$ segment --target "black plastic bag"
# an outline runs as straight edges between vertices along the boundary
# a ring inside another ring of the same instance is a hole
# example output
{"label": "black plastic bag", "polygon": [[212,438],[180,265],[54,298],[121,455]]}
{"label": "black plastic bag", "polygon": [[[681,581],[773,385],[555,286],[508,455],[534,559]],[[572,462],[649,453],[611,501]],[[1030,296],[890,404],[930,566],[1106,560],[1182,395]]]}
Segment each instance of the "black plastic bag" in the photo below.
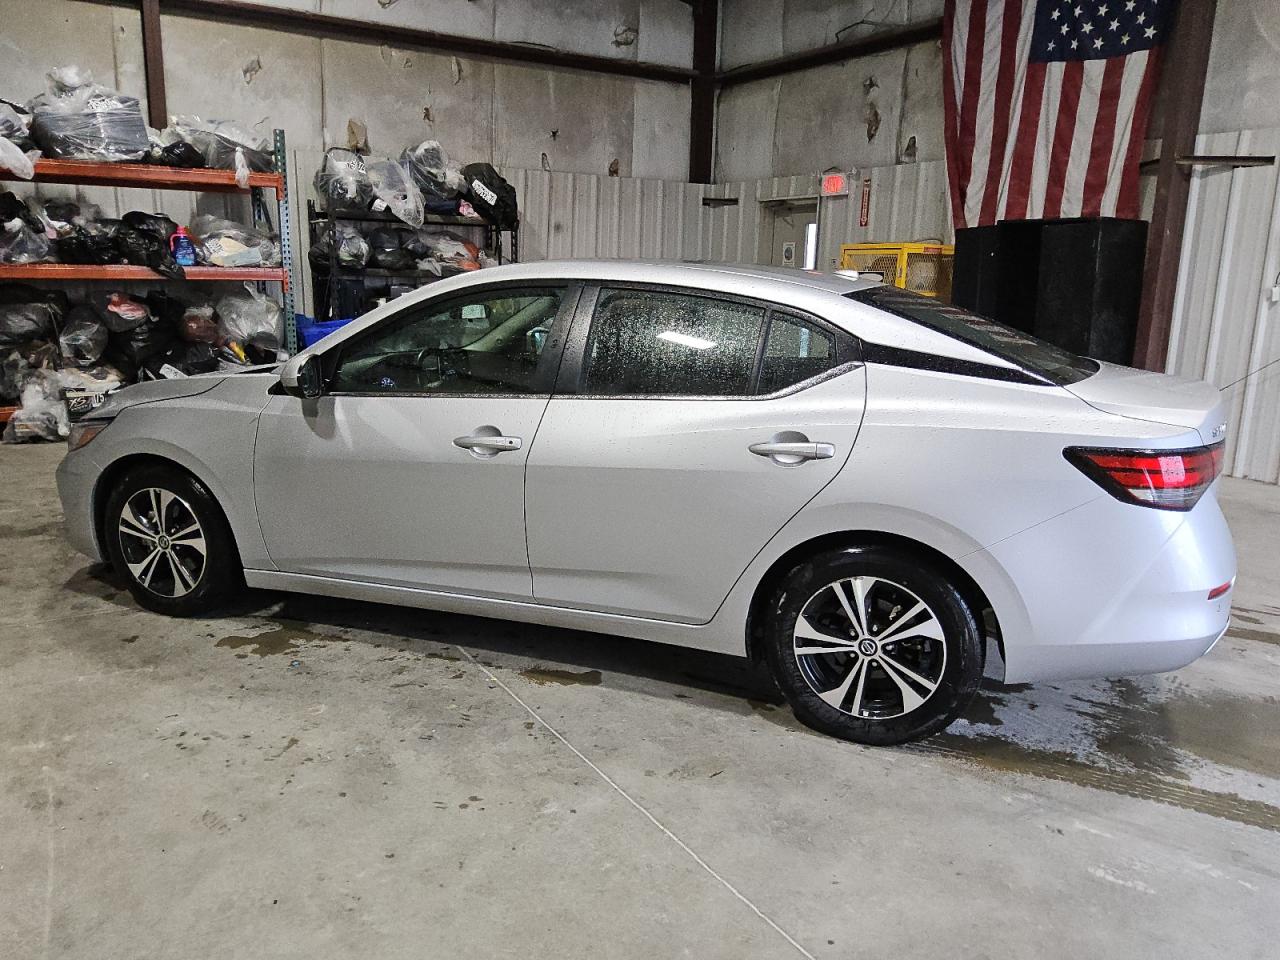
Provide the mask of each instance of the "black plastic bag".
{"label": "black plastic bag", "polygon": [[109,332],[94,308],[88,305],[80,304],[71,308],[67,315],[65,325],[59,338],[60,345],[63,357],[81,367],[90,367],[97,363],[107,347]]}
{"label": "black plastic bag", "polygon": [[177,343],[176,331],[169,325],[154,317],[149,317],[142,323],[125,333],[112,333],[109,339],[108,359],[121,358],[126,364],[136,368],[142,365],[147,359],[167,352]]}
{"label": "black plastic bag", "polygon": [[474,163],[463,167],[462,173],[467,185],[466,197],[479,214],[491,223],[504,228],[514,228],[518,222],[518,207],[515,189],[489,163]]}
{"label": "black plastic bag", "polygon": [[406,237],[403,231],[383,227],[369,233],[367,239],[370,250],[369,262],[374,267],[391,270],[409,270],[415,267],[415,257],[403,247]]}
{"label": "black plastic bag", "polygon": [[185,141],[177,141],[162,148],[153,155],[158,164],[182,168],[194,169],[207,167],[204,155],[193,145]]}
{"label": "black plastic bag", "polygon": [[121,334],[126,333],[151,320],[151,312],[147,305],[131,296],[119,292],[110,295],[101,314],[102,320],[112,334]]}
{"label": "black plastic bag", "polygon": [[53,243],[59,258],[63,263],[74,264],[101,265],[118,264],[124,261],[116,245],[116,234],[119,228],[108,231],[91,229],[84,226],[75,225],[67,236],[61,237]]}
{"label": "black plastic bag", "polygon": [[126,225],[118,233],[115,240],[116,249],[127,263],[152,268],[162,275],[171,279],[185,279],[185,271],[174,259],[166,241],[158,235],[147,230],[139,230]]}
{"label": "black plastic bag", "polygon": [[0,305],[0,348],[15,347],[33,340],[46,340],[55,337],[60,316],[49,303],[29,302]]}
{"label": "black plastic bag", "polygon": [[125,214],[122,219],[125,225],[134,229],[154,234],[167,244],[176,232],[178,225],[169,217],[159,214],[150,214],[139,211],[132,211]]}

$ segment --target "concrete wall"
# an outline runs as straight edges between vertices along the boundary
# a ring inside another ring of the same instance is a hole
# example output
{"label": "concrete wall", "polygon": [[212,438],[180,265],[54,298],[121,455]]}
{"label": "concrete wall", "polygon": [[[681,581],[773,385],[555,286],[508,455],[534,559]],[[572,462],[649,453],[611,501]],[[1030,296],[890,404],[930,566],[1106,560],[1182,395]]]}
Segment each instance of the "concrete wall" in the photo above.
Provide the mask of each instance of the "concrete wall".
{"label": "concrete wall", "polygon": [[[816,172],[831,166],[847,168],[944,159],[941,43],[930,43],[726,89],[719,98],[716,180],[758,178]],[[722,0],[721,66],[728,68],[817,47],[895,25],[940,17],[943,0]],[[1218,0],[1213,41],[1200,127],[1202,134],[1280,126],[1280,3],[1275,0]],[[1165,106],[1158,95],[1153,118],[1154,125]]]}
{"label": "concrete wall", "polygon": [[[324,40],[167,15],[162,18],[169,113],[235,119],[262,130],[283,127],[295,148],[319,148],[345,142],[348,118],[366,123],[373,152],[393,154],[428,137],[440,140],[456,159],[555,171],[577,172],[681,180],[687,175],[689,98],[687,86],[483,61],[366,44]],[[274,5],[475,36],[544,44],[605,57],[688,66],[691,58],[691,9],[679,0],[581,0],[545,5],[513,0],[260,0]],[[23,101],[41,91],[46,70],[71,61],[91,67],[98,79],[145,100],[139,19],[136,12],[65,0],[42,0],[36,17],[28,0],[0,0],[0,96]]]}
{"label": "concrete wall", "polygon": [[[725,89],[719,96],[715,179],[725,181],[812,173],[831,167],[870,167],[943,159],[942,62],[940,43],[933,42]],[[721,66],[729,68],[865,35],[878,29],[940,17],[943,0],[859,0],[839,3],[828,0],[722,0]]]}

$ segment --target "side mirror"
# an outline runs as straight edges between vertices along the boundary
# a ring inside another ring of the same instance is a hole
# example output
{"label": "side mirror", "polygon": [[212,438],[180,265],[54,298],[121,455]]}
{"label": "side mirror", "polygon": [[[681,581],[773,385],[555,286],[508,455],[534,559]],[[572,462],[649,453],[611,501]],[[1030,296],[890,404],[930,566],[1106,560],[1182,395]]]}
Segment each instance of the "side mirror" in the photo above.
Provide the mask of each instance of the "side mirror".
{"label": "side mirror", "polygon": [[322,395],[324,391],[321,358],[317,353],[293,358],[286,362],[282,368],[279,377],[281,388],[289,395],[304,399],[314,399]]}

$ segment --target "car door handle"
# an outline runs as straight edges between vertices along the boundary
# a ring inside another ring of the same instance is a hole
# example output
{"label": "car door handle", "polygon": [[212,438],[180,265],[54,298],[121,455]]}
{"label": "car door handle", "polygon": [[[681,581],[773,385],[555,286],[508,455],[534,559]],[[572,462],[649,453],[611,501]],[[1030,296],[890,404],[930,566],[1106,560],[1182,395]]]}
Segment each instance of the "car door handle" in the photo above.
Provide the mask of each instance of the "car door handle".
{"label": "car door handle", "polygon": [[522,439],[518,437],[482,434],[474,434],[455,438],[452,443],[458,447],[482,454],[495,455],[502,452],[518,450],[522,447]]}
{"label": "car door handle", "polygon": [[797,441],[770,441],[751,444],[748,448],[751,453],[772,459],[776,463],[787,465],[794,464],[809,460],[833,458],[835,454],[835,448],[833,444],[821,442]]}

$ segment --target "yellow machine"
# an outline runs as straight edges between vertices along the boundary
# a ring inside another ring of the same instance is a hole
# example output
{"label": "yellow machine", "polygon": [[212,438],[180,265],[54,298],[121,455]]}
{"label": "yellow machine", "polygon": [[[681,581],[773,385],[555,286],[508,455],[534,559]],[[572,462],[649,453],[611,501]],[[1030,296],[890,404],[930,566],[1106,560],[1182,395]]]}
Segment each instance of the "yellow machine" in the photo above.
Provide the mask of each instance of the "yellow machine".
{"label": "yellow machine", "polygon": [[916,242],[912,243],[868,243],[842,244],[840,250],[840,269],[881,273],[887,281],[901,288],[949,302],[951,294],[954,246],[934,243]]}

